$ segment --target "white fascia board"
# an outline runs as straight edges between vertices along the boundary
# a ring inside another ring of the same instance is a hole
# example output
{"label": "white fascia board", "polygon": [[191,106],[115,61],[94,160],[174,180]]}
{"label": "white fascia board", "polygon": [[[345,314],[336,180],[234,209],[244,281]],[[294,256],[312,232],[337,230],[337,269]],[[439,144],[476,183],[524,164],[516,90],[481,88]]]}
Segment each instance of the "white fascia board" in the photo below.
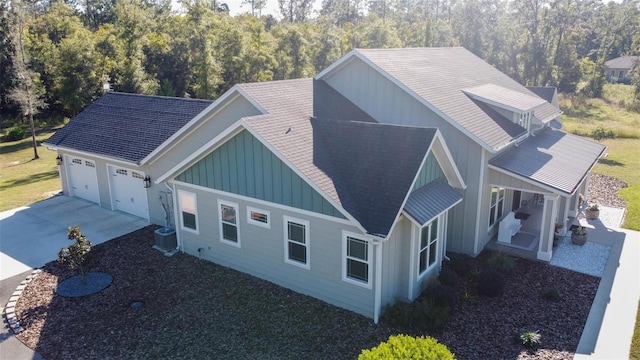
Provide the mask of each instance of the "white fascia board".
{"label": "white fascia board", "polygon": [[142,166],[133,161],[124,160],[97,154],[89,152],[81,151],[60,146],[56,146],[55,148],[52,148],[52,150],[57,151],[62,151],[77,154],[81,156],[95,158],[107,161],[112,163],[116,163],[125,164],[128,166],[134,166],[138,168]]}
{"label": "white fascia board", "polygon": [[211,149],[213,149],[220,141],[241,131],[244,121],[240,119],[201,147],[165,173],[158,177],[154,182],[157,184],[175,176],[180,170],[197,161],[198,160]]}
{"label": "white fascia board", "polygon": [[267,141],[263,138],[247,124],[243,121],[244,128],[248,131],[257,139],[279,159],[318,193],[333,206],[340,211],[340,213],[344,216],[363,232],[364,234],[368,234],[365,228],[348,212],[339,204],[332,199],[312,181],[309,179],[295,166],[283,156]]}
{"label": "white fascia board", "polygon": [[[562,196],[573,195],[573,193],[567,193],[563,191],[534,180],[518,174],[515,174],[509,171],[496,166],[491,164],[487,165],[491,169],[507,175],[528,183],[541,188],[553,194],[561,195]],[[496,184],[498,186],[502,187],[502,185]]]}
{"label": "white fascia board", "polygon": [[415,99],[439,116],[449,122],[452,126],[460,131],[472,140],[488,151],[493,153],[496,151],[493,148],[446,115],[422,97],[420,96],[394,77],[372,62],[358,51],[354,49],[335,63],[317,75],[314,79],[321,79],[330,75],[341,67],[345,65],[355,57],[359,58],[363,62],[377,71],[386,78]]}
{"label": "white fascia board", "polygon": [[265,114],[268,112],[262,107],[238,85],[234,86],[217,99],[180,129],[153,151],[139,162],[142,165],[148,163],[152,163],[158,159],[160,154],[165,153],[181,143],[176,140],[194,132],[205,123],[204,118],[212,118],[230,104],[239,96],[243,96],[248,101],[261,113]]}
{"label": "white fascia board", "polygon": [[[452,179],[447,176],[447,179],[450,185],[462,189],[466,189],[467,186],[463,178],[460,173],[444,139],[440,132],[438,128],[435,137],[435,141],[438,141],[442,151],[446,157],[446,161],[442,161],[438,157],[439,151],[434,151],[434,155],[438,161],[440,166],[443,167],[442,162],[453,171],[455,175],[455,179]],[[431,145],[431,151],[433,151],[433,144]],[[447,174],[445,171],[445,177]]]}

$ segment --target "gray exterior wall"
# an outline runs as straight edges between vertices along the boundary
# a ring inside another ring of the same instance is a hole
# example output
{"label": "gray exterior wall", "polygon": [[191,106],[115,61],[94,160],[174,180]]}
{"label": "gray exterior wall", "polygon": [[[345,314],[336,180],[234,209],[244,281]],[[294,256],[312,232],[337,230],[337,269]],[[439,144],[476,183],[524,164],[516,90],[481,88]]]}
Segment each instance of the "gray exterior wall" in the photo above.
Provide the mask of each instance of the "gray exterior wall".
{"label": "gray exterior wall", "polygon": [[383,258],[381,302],[384,310],[385,305],[392,304],[398,301],[409,301],[408,295],[409,287],[409,269],[411,233],[411,228],[412,224],[408,219],[403,216],[398,222],[392,233],[387,241],[383,243]]}
{"label": "gray exterior wall", "polygon": [[448,250],[466,253],[475,255],[476,223],[476,217],[478,206],[481,167],[486,167],[486,161],[482,163],[482,156],[483,148],[466,135],[372,68],[368,66],[359,59],[355,59],[323,79],[331,86],[379,122],[393,124],[435,127],[439,129],[467,186],[463,202],[452,209],[449,216],[449,229]]}
{"label": "gray exterior wall", "polygon": [[[198,215],[199,235],[178,229],[178,235],[184,252],[274,283],[279,285],[369,317],[374,316],[374,287],[367,288],[342,281],[342,230],[361,234],[357,228],[346,221],[288,207],[275,206],[269,203],[214,190],[176,182],[176,190],[182,189],[196,194]],[[309,222],[310,250],[309,255],[310,269],[308,270],[285,262],[284,215]],[[241,246],[236,247],[220,241],[218,199],[238,204],[239,234]],[[271,218],[270,230],[247,222],[247,206],[269,211]],[[372,277],[375,272],[375,262],[372,260]],[[198,248],[203,248],[199,255]]]}

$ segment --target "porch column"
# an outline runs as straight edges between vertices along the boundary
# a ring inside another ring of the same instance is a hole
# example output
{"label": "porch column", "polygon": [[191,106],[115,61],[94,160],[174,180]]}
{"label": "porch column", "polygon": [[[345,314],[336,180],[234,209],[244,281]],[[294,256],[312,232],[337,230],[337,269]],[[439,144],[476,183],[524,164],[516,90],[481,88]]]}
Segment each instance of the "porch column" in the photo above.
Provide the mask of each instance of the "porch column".
{"label": "porch column", "polygon": [[545,261],[550,261],[552,256],[554,231],[555,227],[555,220],[557,217],[557,207],[558,195],[552,194],[545,194],[541,227],[539,247],[537,254],[537,259]]}

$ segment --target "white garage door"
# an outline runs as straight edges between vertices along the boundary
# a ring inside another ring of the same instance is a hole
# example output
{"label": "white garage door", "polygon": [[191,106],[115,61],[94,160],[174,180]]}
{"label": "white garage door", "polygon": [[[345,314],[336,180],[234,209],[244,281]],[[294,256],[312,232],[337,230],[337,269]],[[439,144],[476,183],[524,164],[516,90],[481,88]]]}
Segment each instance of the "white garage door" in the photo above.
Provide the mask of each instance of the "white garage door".
{"label": "white garage door", "polygon": [[65,157],[65,161],[70,192],[70,196],[81,198],[97,203],[100,203],[98,184],[96,170],[96,163],[93,161],[73,156],[67,155]]}
{"label": "white garage door", "polygon": [[144,186],[144,173],[130,169],[114,166],[109,166],[111,193],[114,210],[122,211],[145,219],[149,219],[147,192]]}

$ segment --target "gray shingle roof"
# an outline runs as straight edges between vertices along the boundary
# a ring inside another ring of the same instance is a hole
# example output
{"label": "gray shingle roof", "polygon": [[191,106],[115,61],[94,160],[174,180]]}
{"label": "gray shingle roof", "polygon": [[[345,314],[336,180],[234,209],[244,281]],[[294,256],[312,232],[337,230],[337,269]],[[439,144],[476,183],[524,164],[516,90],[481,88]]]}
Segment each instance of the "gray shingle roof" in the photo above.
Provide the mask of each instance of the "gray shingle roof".
{"label": "gray shingle roof", "polygon": [[523,113],[530,111],[536,107],[540,106],[546,103],[546,101],[538,96],[525,94],[505,88],[495,84],[489,83],[473,87],[462,89],[462,91],[479,100],[488,102],[489,104],[494,103],[503,105],[515,111]]}
{"label": "gray shingle roof", "polygon": [[[390,230],[436,131],[432,129],[386,125],[368,122],[358,122],[312,118],[314,105],[314,87],[311,78],[239,85],[244,91],[270,113],[245,119],[251,130],[272,147],[331,199],[355,218],[369,233],[386,235]],[[353,105],[335,93],[319,93],[314,108],[333,108],[328,113],[339,117],[341,107]],[[357,109],[346,109],[345,114],[358,114]],[[325,91],[316,84],[315,91]],[[329,99],[332,105],[321,104]]]}
{"label": "gray shingle roof", "polygon": [[545,100],[550,103],[554,102],[553,101],[554,96],[556,92],[556,87],[552,86],[528,86],[527,88],[541,98]]}
{"label": "gray shingle roof", "polygon": [[47,140],[45,144],[57,147],[61,147],[100,155],[131,162],[138,163],[153,151],[188,122],[210,105],[214,101],[119,93],[111,92],[104,95],[95,101]]}
{"label": "gray shingle roof", "polygon": [[547,128],[535,136],[527,139],[518,146],[510,149],[490,160],[489,164],[512,173],[532,180],[538,183],[558,190],[566,194],[571,194],[575,191],[589,171],[603,153],[606,147],[599,143],[552,128]]}
{"label": "gray shingle roof", "polygon": [[640,56],[623,56],[605,62],[605,66],[608,68],[619,69],[630,69],[634,66],[635,62],[640,61]]}
{"label": "gray shingle roof", "polygon": [[441,213],[449,209],[461,201],[463,196],[461,192],[455,189],[442,180],[438,180],[432,182],[413,192],[409,197],[403,210],[416,221],[423,225]]}
{"label": "gray shingle roof", "polygon": [[453,121],[457,123],[479,141],[494,149],[500,148],[521,134],[522,128],[503,117],[494,118],[482,109],[461,90],[490,83],[529,96],[535,95],[514,80],[463,48],[406,48],[404,49],[357,49],[359,53],[386,73],[406,86],[410,91],[432,105]]}

